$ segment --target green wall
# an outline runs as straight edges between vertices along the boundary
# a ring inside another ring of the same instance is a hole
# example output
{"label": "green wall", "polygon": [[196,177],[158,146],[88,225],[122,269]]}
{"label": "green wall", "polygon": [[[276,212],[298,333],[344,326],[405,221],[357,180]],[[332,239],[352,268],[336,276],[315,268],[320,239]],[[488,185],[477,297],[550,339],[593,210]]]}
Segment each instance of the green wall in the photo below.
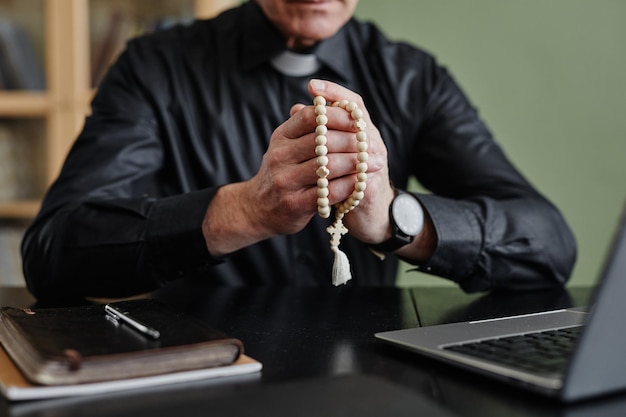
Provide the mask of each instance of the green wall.
{"label": "green wall", "polygon": [[[559,207],[573,229],[578,241],[579,257],[569,285],[594,283],[599,273],[611,235],[626,195],[626,0],[360,0],[356,17],[374,22],[392,39],[407,41],[431,52],[450,70],[472,100],[510,158],[536,187]],[[401,273],[399,285],[441,285],[444,280],[414,273]]]}

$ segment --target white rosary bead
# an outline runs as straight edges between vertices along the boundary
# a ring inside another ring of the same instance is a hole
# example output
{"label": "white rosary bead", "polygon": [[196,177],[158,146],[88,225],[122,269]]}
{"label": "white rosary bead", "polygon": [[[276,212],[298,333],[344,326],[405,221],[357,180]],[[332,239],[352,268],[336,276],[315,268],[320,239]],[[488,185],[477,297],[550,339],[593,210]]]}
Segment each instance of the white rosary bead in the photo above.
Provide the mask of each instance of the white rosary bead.
{"label": "white rosary bead", "polygon": [[354,201],[355,203],[356,201],[358,205],[358,202],[364,198],[364,193],[365,192],[361,191],[354,190],[351,197]]}
{"label": "white rosary bead", "polygon": [[322,206],[318,207],[318,213],[322,218],[326,218],[330,217],[331,209],[329,205],[325,206]]}
{"label": "white rosary bead", "polygon": [[318,176],[322,178],[326,178],[330,173],[330,171],[324,166],[320,166],[322,167],[319,167],[317,171],[316,170]]}
{"label": "white rosary bead", "polygon": [[363,117],[363,113],[361,109],[355,108],[351,113],[351,117],[356,120],[360,119]]}
{"label": "white rosary bead", "polygon": [[326,99],[322,96],[316,96],[314,99],[314,105],[319,106],[317,105],[325,106],[326,104]]}
{"label": "white rosary bead", "polygon": [[329,199],[325,197],[321,197],[317,199],[318,208],[325,208],[329,207]]}
{"label": "white rosary bead", "polygon": [[328,158],[326,155],[322,155],[317,157],[317,162],[320,167],[326,167],[326,166],[328,163]]}
{"label": "white rosary bead", "polygon": [[360,130],[364,130],[366,126],[364,120],[362,119],[357,119],[354,124],[356,128]]}
{"label": "white rosary bead", "polygon": [[317,193],[319,198],[323,198],[328,197],[329,193],[329,191],[327,187],[320,187],[319,189],[318,187]]}
{"label": "white rosary bead", "polygon": [[327,124],[328,120],[327,116],[324,114],[319,114],[316,118],[316,123],[320,125],[324,125]]}

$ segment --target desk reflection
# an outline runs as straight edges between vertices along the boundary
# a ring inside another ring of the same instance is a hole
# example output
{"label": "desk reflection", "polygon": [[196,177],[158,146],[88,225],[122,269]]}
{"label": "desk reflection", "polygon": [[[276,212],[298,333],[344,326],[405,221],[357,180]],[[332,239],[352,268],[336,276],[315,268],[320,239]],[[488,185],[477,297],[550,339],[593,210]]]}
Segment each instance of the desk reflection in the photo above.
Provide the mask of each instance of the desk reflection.
{"label": "desk reflection", "polygon": [[191,283],[155,293],[155,297],[208,321],[215,326],[242,340],[248,354],[262,361],[264,366],[262,377],[264,381],[269,381],[308,376],[333,376],[365,371],[376,360],[371,356],[376,354],[373,334],[381,329],[413,327],[418,325],[414,304],[408,292],[394,288],[358,288],[354,287],[324,288],[265,287],[259,288],[217,288]]}

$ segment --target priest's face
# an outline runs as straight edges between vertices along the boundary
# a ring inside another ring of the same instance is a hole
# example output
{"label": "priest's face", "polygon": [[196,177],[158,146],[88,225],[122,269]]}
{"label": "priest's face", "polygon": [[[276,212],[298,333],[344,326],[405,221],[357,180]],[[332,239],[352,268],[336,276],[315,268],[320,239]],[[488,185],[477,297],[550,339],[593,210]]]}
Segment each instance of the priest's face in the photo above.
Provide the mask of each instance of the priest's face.
{"label": "priest's face", "polygon": [[295,50],[310,48],[318,42],[334,35],[352,16],[359,0],[255,0],[267,17],[285,37],[290,48]]}

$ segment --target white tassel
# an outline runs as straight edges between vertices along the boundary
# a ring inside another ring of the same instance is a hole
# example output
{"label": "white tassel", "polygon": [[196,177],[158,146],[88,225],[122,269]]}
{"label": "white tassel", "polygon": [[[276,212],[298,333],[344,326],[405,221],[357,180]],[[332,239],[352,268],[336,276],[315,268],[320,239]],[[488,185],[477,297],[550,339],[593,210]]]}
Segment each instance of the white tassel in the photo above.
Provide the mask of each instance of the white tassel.
{"label": "white tassel", "polygon": [[347,255],[342,251],[337,248],[335,251],[335,255],[332,272],[332,282],[334,286],[338,286],[346,283],[352,278],[349,261]]}

